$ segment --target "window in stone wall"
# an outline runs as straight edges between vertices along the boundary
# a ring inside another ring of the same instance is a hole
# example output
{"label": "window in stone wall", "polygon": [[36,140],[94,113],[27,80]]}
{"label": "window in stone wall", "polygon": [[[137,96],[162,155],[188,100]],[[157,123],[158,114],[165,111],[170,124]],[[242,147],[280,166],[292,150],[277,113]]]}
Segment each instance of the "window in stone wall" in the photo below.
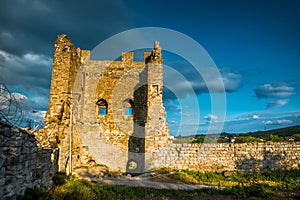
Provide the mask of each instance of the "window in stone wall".
{"label": "window in stone wall", "polygon": [[107,112],[107,109],[104,107],[100,107],[99,110],[99,115],[102,116],[106,116]]}
{"label": "window in stone wall", "polygon": [[98,112],[99,116],[106,116],[107,114],[108,109],[108,105],[106,101],[107,100],[101,99],[99,99],[96,104],[98,105],[98,110],[99,108]]}
{"label": "window in stone wall", "polygon": [[130,99],[128,99],[124,101],[125,113],[126,116],[133,116],[133,115],[134,109],[133,111],[134,104],[132,100]]}
{"label": "window in stone wall", "polygon": [[151,91],[154,96],[157,96],[159,93],[159,85],[152,85]]}

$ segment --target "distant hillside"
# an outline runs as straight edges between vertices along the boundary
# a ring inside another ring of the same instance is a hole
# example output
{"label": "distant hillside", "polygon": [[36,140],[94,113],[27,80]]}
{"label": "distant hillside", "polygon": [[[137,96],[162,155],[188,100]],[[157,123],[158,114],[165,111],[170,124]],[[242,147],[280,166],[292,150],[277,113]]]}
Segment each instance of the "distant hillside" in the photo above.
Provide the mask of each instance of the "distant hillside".
{"label": "distant hillside", "polygon": [[263,131],[251,132],[245,134],[243,135],[247,135],[257,137],[267,137],[272,134],[272,135],[285,136],[291,136],[295,134],[300,134],[300,126],[292,126],[290,127],[289,127],[277,129]]}
{"label": "distant hillside", "polygon": [[[228,133],[224,132],[220,134],[210,134],[211,137],[215,137],[222,136],[222,137],[236,135],[242,135],[247,136],[260,137],[264,138],[267,137],[272,134],[273,135],[284,136],[291,136],[295,134],[300,134],[300,125],[298,126],[294,126],[283,128],[276,129],[263,131],[250,132],[246,133]],[[191,142],[193,138],[196,138],[202,135],[190,135],[188,136],[175,136],[176,139],[181,141],[187,142]]]}

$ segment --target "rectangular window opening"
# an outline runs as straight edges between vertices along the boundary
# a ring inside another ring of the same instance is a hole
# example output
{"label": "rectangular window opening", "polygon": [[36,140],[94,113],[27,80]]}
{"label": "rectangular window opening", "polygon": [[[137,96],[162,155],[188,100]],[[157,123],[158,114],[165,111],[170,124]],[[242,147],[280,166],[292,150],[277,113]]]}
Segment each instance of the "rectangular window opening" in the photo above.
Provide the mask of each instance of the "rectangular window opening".
{"label": "rectangular window opening", "polygon": [[130,106],[129,108],[125,108],[125,115],[128,116],[132,116],[133,114],[133,110]]}
{"label": "rectangular window opening", "polygon": [[99,115],[102,116],[106,116],[107,112],[107,109],[104,107],[100,107],[99,111]]}
{"label": "rectangular window opening", "polygon": [[153,94],[158,95],[159,93],[159,85],[152,85],[152,90]]}

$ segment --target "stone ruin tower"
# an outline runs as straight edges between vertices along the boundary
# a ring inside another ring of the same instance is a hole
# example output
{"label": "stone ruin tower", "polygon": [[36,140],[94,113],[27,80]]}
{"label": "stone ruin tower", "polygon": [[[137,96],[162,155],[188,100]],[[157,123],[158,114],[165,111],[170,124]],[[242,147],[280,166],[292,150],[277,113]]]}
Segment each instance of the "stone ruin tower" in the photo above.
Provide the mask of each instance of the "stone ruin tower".
{"label": "stone ruin tower", "polygon": [[165,117],[165,109],[162,103],[163,73],[162,54],[159,42],[155,42],[152,52],[145,52],[143,62],[134,62],[134,52],[123,52],[120,60],[90,60],[90,50],[83,50],[74,47],[69,37],[63,34],[57,37],[55,45],[50,93],[50,101],[45,119],[45,126],[39,133],[37,137],[43,145],[47,145],[53,148],[59,148],[59,170],[69,172],[75,167],[90,164],[104,164],[113,169],[131,173],[140,173],[151,168],[152,154],[171,143],[168,126]]}

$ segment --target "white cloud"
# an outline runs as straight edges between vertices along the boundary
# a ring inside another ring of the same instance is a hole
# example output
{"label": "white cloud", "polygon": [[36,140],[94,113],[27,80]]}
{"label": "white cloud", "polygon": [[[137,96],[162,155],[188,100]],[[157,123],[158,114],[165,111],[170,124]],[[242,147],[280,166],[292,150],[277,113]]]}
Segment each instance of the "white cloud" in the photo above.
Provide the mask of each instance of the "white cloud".
{"label": "white cloud", "polygon": [[51,66],[52,59],[49,58],[49,57],[42,55],[30,53],[28,53],[23,56],[24,60],[28,61],[29,63],[33,63],[39,65],[47,66]]}
{"label": "white cloud", "polygon": [[172,119],[170,123],[173,124],[178,124],[178,122],[173,119]]}
{"label": "white cloud", "polygon": [[0,61],[4,62],[7,61],[11,60],[11,55],[7,53],[4,51],[0,50]]}
{"label": "white cloud", "polygon": [[269,120],[267,121],[265,121],[264,124],[268,125],[273,124],[273,121]]}
{"label": "white cloud", "polygon": [[[181,98],[189,94],[196,94],[212,92],[212,93],[233,92],[239,88],[241,81],[241,75],[221,69],[220,71],[217,69],[211,67],[207,67],[202,69],[201,74],[192,66],[186,67],[185,63],[180,63],[174,66],[164,68],[164,87],[169,89],[174,94],[179,98]],[[176,98],[169,93],[165,93],[165,98]],[[219,72],[221,76],[216,76]]]}
{"label": "white cloud", "polygon": [[269,102],[267,105],[266,109],[278,108],[283,106],[287,104],[289,101],[288,99],[284,99],[282,100],[278,100]]}
{"label": "white cloud", "polygon": [[181,110],[181,106],[177,104],[177,103],[170,99],[167,100],[163,102],[163,103],[166,108],[172,110]]}
{"label": "white cloud", "polygon": [[269,125],[278,125],[287,124],[291,124],[294,122],[292,120],[284,119],[278,119],[276,120],[269,120],[264,122],[264,124]]}
{"label": "white cloud", "polygon": [[23,99],[28,99],[25,95],[18,93],[13,93],[11,94],[13,98],[14,98],[18,101],[25,100]]}
{"label": "white cloud", "polygon": [[274,82],[270,84],[266,84],[262,85],[255,89],[254,90],[255,93],[258,98],[278,97],[286,97],[290,96],[294,94],[294,88],[288,85],[287,83],[283,82]]}
{"label": "white cloud", "polygon": [[43,124],[43,121],[46,111],[38,110],[35,109],[35,106],[41,102],[35,102],[33,97],[32,99],[31,99],[24,95],[20,93],[9,93],[3,85],[0,85],[0,114],[4,117],[3,120],[14,125],[19,127],[23,127],[32,126],[32,122],[34,122],[34,126],[38,124]]}
{"label": "white cloud", "polygon": [[[0,80],[12,91],[16,88],[23,93],[30,94],[29,100],[35,101],[31,97],[38,97],[43,98],[44,101],[42,103],[37,101],[36,100],[37,106],[32,105],[37,109],[42,107],[46,108],[48,102],[48,98],[50,85],[50,80],[52,59],[49,57],[44,55],[31,53],[26,53],[25,55],[21,56],[14,55],[1,50],[0,51],[0,69],[1,73],[0,76]],[[15,94],[17,98],[21,98],[20,94]]]}
{"label": "white cloud", "polygon": [[[210,92],[224,92],[224,90],[228,92],[232,92],[238,89],[239,86],[241,81],[241,75],[230,72],[224,70],[220,70],[221,77],[216,78],[216,73],[215,69],[211,68],[206,68],[205,71],[200,75],[206,78],[205,80],[201,79],[196,79],[192,80],[192,85],[195,90],[201,92],[207,91],[208,88]],[[224,84],[219,84],[222,83]]]}
{"label": "white cloud", "polygon": [[205,118],[208,122],[209,123],[214,123],[218,122],[218,116],[211,114],[206,114],[208,115],[204,116],[204,120]]}
{"label": "white cloud", "polygon": [[291,120],[283,119],[281,120],[277,120],[277,123],[280,124],[290,124],[294,122]]}
{"label": "white cloud", "polygon": [[183,113],[182,116],[189,117],[193,116],[189,113]]}
{"label": "white cloud", "polygon": [[252,119],[256,119],[254,120],[259,119],[259,116],[254,114],[251,118]]}
{"label": "white cloud", "polygon": [[222,79],[223,77],[224,84],[226,91],[231,92],[237,90],[240,85],[241,81],[241,75],[229,72],[227,72],[221,71]]}
{"label": "white cloud", "polygon": [[35,111],[34,113],[36,114],[38,118],[43,119],[44,119],[45,115],[46,117],[46,112],[48,111]]}
{"label": "white cloud", "polygon": [[[9,93],[3,85],[1,83],[0,88],[0,111],[4,112],[8,112],[6,111],[3,110],[8,109],[14,110],[16,106],[21,106],[20,102],[28,99],[25,95],[18,93]],[[9,112],[11,111],[7,111]]]}

